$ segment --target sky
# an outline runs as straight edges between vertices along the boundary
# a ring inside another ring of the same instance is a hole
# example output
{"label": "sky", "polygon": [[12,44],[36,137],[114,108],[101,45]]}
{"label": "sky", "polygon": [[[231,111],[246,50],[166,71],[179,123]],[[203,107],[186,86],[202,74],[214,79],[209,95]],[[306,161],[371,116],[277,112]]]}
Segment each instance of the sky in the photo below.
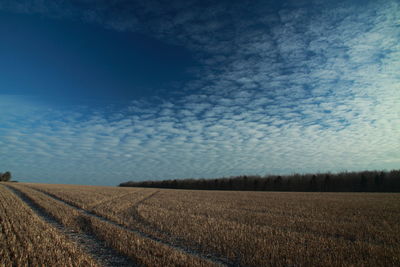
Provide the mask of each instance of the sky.
{"label": "sky", "polygon": [[29,182],[104,185],[115,185],[127,181],[191,178],[209,178],[247,174],[279,174],[400,169],[400,3],[396,0],[369,1],[353,0],[240,1],[174,0],[169,1],[83,0],[70,1],[52,0],[0,0],[0,172],[11,171],[15,180]]}

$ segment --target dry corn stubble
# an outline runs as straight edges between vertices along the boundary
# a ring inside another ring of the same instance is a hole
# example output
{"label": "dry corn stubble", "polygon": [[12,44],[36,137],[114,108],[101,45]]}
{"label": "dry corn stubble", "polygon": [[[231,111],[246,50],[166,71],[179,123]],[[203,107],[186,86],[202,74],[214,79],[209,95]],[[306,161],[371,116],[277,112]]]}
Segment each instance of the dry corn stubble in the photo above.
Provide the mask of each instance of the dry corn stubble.
{"label": "dry corn stubble", "polygon": [[[133,194],[121,196],[120,188],[103,188],[107,196],[114,194],[119,197],[104,199],[92,208],[96,213],[133,227],[140,227],[135,216],[139,216],[152,227],[167,234],[161,238],[172,236],[187,246],[208,253],[221,254],[228,258],[241,264],[254,266],[263,265],[297,264],[304,265],[340,265],[344,264],[393,266],[399,264],[400,246],[400,213],[400,198],[399,194],[349,193],[306,193],[264,192],[238,192],[171,190],[160,190],[160,192],[143,202],[139,199],[156,192],[154,189],[131,188]],[[85,187],[64,188],[60,186],[34,185],[37,187],[60,196],[66,200],[76,199],[79,191],[86,197],[80,200],[83,206],[92,204],[90,189]],[[152,232],[157,236],[157,231]]]}
{"label": "dry corn stubble", "polygon": [[0,266],[97,266],[97,263],[88,255],[54,228],[43,221],[38,217],[17,197],[7,189],[0,184]]}
{"label": "dry corn stubble", "polygon": [[125,230],[112,224],[102,221],[92,216],[87,216],[75,209],[68,206],[24,185],[12,185],[25,194],[52,216],[65,225],[81,231],[91,232],[99,238],[103,240],[109,245],[121,253],[130,257],[137,263],[148,266],[189,266],[214,266],[212,263],[174,249],[165,245],[147,238],[142,237],[134,233]]}
{"label": "dry corn stubble", "polygon": [[139,211],[146,219],[176,236],[196,242],[205,249],[212,249],[230,257],[239,259],[242,264],[255,266],[272,264],[329,265],[398,265],[400,252],[399,222],[400,216],[400,195],[396,194],[312,193],[243,192],[190,191],[180,190],[163,190],[160,194],[142,204]]}
{"label": "dry corn stubble", "polygon": [[138,203],[159,191],[152,189],[121,188],[123,193],[119,192],[119,188],[111,187],[90,187],[86,186],[80,187],[69,185],[27,184],[28,186],[53,195],[73,205],[87,210],[118,223],[157,237],[166,240],[171,243],[178,243],[172,237],[172,240],[168,234],[164,234],[153,227],[147,227],[148,223],[143,221],[139,214],[137,213]]}
{"label": "dry corn stubble", "polygon": [[75,205],[85,209],[88,209],[105,202],[127,195],[141,191],[140,189],[130,188],[120,188],[123,190],[114,190],[114,187],[96,186],[88,186],[82,185],[78,186],[74,185],[50,184],[43,184],[25,183],[23,184],[35,188],[54,194],[63,199]]}

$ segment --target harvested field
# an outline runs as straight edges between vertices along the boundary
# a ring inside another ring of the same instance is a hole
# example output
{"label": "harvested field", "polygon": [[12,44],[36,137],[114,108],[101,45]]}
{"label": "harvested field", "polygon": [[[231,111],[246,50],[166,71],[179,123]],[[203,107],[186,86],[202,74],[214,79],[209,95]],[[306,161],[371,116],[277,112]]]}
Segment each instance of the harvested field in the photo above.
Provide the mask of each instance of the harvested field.
{"label": "harvested field", "polygon": [[376,265],[395,265],[399,263],[400,247],[399,225],[400,213],[400,196],[388,194],[351,194],[307,193],[246,192],[182,191],[165,190],[141,205],[139,211],[145,220],[159,228],[185,240],[189,240],[204,250],[213,250],[233,260],[237,259],[240,264],[252,266],[269,265]]}
{"label": "harvested field", "polygon": [[90,233],[99,239],[104,241],[109,247],[130,258],[132,262],[128,265],[126,264],[121,266],[137,265],[152,266],[183,266],[187,264],[191,266],[216,266],[218,264],[205,258],[204,259],[196,255],[175,249],[156,240],[143,236],[139,233],[132,231],[106,219],[99,217],[84,210],[70,205],[49,196],[22,184],[8,184],[13,188],[21,192],[42,208],[48,214],[67,227],[71,227],[78,231]]}
{"label": "harvested field", "polygon": [[318,265],[335,266],[351,265],[360,266],[398,266],[400,262],[400,195],[381,193],[309,193],[265,192],[203,191],[156,189],[34,184],[19,184],[14,186],[25,193],[62,223],[83,231],[90,231],[121,253],[130,257],[134,262],[149,266],[207,266],[214,265],[243,266],[279,266],[283,265],[310,266]]}
{"label": "harvested field", "polygon": [[0,184],[0,266],[98,266],[98,263],[89,255],[70,240],[54,227],[41,220],[29,207],[14,194]]}

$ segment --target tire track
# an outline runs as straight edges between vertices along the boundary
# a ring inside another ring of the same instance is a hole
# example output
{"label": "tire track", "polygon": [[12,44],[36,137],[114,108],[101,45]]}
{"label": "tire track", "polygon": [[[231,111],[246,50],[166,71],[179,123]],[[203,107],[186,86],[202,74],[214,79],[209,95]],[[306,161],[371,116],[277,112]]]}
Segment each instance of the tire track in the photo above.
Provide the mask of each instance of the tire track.
{"label": "tire track", "polygon": [[[99,219],[103,222],[108,223],[119,228],[124,230],[138,235],[141,237],[149,239],[179,251],[190,255],[210,262],[216,264],[223,266],[239,266],[225,258],[221,257],[217,255],[209,254],[202,253],[196,250],[186,247],[177,245],[172,242],[169,242],[158,237],[145,232],[138,229],[134,229],[113,221],[94,212],[83,209],[76,205],[68,202],[57,196],[51,193],[32,187],[27,187],[41,193],[56,201],[60,202],[74,209],[79,211],[88,216]],[[141,202],[145,201],[145,200],[153,196],[158,192],[156,192],[151,195],[140,201]]]}
{"label": "tire track", "polygon": [[130,192],[119,196],[107,198],[105,199],[88,206],[88,209],[94,210],[97,207],[107,202],[115,201],[116,200],[124,197],[128,195],[135,194],[141,191],[136,191],[134,192]]}
{"label": "tire track", "polygon": [[3,185],[18,197],[30,208],[34,211],[36,215],[44,221],[49,224],[68,237],[72,241],[76,243],[88,254],[94,259],[102,266],[109,267],[140,266],[133,263],[131,259],[126,256],[122,255],[111,248],[105,245],[102,241],[98,239],[94,236],[86,233],[80,232],[70,229],[66,227],[60,223],[46,212],[37,204],[32,201],[27,195],[15,188],[8,185]]}
{"label": "tire track", "polygon": [[[239,266],[236,260],[235,263],[230,262],[223,257],[219,254],[213,254],[209,252],[204,252],[203,248],[199,245],[195,244],[188,244],[185,239],[177,237],[166,231],[161,229],[154,224],[147,220],[140,214],[139,210],[139,206],[156,195],[162,191],[158,190],[145,196],[128,209],[130,217],[133,221],[129,223],[129,225],[124,224],[124,226],[130,229],[135,229],[144,233],[148,236],[150,236],[153,238],[159,239],[168,244],[172,244],[176,247],[185,248],[192,251],[195,251],[199,254],[208,255],[208,257],[212,256],[216,259],[223,259],[229,265],[235,266]],[[95,210],[90,209],[90,212],[92,212],[99,216],[101,216],[115,222],[114,218],[110,218],[105,215],[100,213]],[[143,228],[134,228],[133,223]],[[39,190],[42,192],[47,193],[47,192]]]}
{"label": "tire track", "polygon": [[154,226],[151,222],[147,221],[144,217],[140,215],[139,210],[138,210],[140,205],[146,201],[153,197],[160,192],[159,190],[155,192],[154,192],[147,196],[142,199],[134,204],[131,208],[132,215],[133,219],[143,226],[148,228],[151,230],[167,236],[171,237],[169,234],[164,232],[160,229]]}

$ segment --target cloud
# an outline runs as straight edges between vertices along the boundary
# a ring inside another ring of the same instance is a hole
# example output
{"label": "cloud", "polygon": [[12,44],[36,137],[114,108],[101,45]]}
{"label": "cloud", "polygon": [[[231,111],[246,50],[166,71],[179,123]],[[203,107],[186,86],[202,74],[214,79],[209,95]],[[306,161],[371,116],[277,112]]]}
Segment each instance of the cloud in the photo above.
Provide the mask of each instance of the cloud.
{"label": "cloud", "polygon": [[[66,5],[59,2],[31,1],[16,5],[14,1],[2,4],[3,9],[76,18],[102,24],[117,30],[144,31],[169,42],[172,38],[196,52],[204,67],[197,69],[197,79],[186,84],[184,94],[156,105],[150,100],[133,101],[129,106],[110,111],[55,110],[21,98],[0,96],[1,118],[0,139],[2,168],[15,170],[19,176],[31,181],[36,178],[43,182],[52,177],[59,177],[58,182],[82,183],[81,177],[92,179],[86,183],[114,184],[131,179],[150,179],[227,176],[248,173],[256,174],[394,168],[399,167],[400,149],[400,115],[398,105],[400,101],[400,34],[398,17],[400,6],[396,1],[387,1],[383,4],[369,2],[362,8],[344,1],[329,5],[314,3],[307,6],[288,3],[284,9],[274,5],[251,6],[219,5],[199,8],[195,1],[174,2],[165,10],[157,1],[133,4],[121,14],[120,1],[87,1],[77,5]],[[195,23],[200,11],[204,19]]]}

